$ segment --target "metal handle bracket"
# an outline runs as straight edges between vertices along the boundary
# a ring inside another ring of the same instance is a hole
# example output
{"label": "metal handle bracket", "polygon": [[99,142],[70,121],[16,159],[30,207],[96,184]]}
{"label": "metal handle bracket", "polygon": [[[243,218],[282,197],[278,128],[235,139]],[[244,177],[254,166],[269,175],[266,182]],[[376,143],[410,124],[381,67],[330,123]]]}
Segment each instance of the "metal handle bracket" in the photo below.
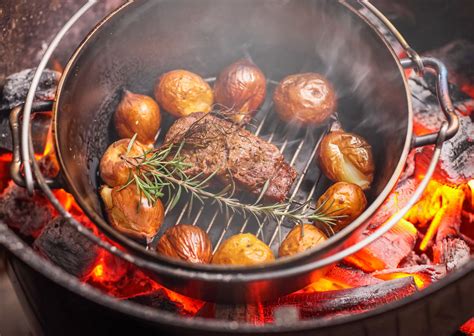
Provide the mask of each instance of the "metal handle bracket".
{"label": "metal handle bracket", "polygon": [[[10,174],[14,182],[21,187],[26,187],[26,181],[21,171],[22,169],[23,158],[21,154],[21,150],[22,144],[20,134],[20,120],[23,110],[23,105],[16,107],[11,111],[9,121],[12,135],[13,149],[13,156],[12,163],[10,167]],[[53,103],[52,101],[41,101],[33,103],[32,108],[32,112],[44,112],[51,111]],[[46,184],[51,188],[61,188],[60,177],[50,178],[46,179]],[[38,188],[36,181],[33,187]],[[31,137],[29,137],[29,141],[31,142]]]}

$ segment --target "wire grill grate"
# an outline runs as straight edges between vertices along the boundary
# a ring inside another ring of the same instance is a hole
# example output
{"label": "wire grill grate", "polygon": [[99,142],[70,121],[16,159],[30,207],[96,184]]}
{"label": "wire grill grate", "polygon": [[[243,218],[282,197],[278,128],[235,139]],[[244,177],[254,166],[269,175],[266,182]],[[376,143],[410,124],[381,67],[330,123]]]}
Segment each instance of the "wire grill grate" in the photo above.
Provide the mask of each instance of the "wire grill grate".
{"label": "wire grill grate", "polygon": [[[254,118],[252,124],[246,127],[256,135],[278,147],[285,158],[297,171],[298,175],[289,196],[289,200],[303,202],[310,200],[325,189],[327,181],[321,178],[321,173],[314,160],[318,146],[323,136],[327,133],[328,126],[318,128],[296,127],[280,121],[273,108],[272,96],[277,82],[269,80],[266,101]],[[168,228],[177,224],[187,224],[198,225],[208,233],[215,251],[224,240],[235,234],[242,233],[253,233],[270,246],[276,252],[281,241],[291,228],[285,221],[263,220],[260,226],[253,218],[245,218],[237,214],[232,214],[227,219],[224,213],[220,212],[218,206],[214,206],[207,202],[203,205],[197,202],[191,206],[189,199],[183,198],[171,212],[167,207],[165,223],[151,244]],[[159,143],[164,139],[164,131],[159,136]]]}

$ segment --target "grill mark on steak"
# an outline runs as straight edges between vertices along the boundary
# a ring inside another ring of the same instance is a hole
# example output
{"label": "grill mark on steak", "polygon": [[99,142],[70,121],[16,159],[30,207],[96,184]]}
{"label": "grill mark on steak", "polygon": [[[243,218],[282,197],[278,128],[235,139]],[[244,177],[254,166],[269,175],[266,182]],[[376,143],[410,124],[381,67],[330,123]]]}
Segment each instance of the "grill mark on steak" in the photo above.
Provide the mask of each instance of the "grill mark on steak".
{"label": "grill mark on steak", "polygon": [[216,176],[224,183],[229,183],[232,178],[238,188],[259,195],[265,183],[269,179],[269,184],[264,196],[264,200],[279,202],[285,200],[297,175],[296,171],[287,163],[277,147],[256,136],[250,132],[231,122],[222,119],[211,114],[195,113],[189,116],[181,118],[175,121],[168,131],[165,138],[165,144],[179,144],[185,137],[185,143],[180,154],[184,161],[192,165],[185,173],[191,177],[201,173],[208,176],[217,170]]}

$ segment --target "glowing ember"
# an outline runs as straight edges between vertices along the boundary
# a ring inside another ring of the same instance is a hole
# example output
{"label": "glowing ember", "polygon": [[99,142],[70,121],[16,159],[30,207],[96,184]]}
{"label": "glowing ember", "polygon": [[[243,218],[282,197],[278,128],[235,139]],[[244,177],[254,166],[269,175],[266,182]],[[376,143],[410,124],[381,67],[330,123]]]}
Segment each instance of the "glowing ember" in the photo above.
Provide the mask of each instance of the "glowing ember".
{"label": "glowing ember", "polygon": [[446,267],[440,265],[436,266],[428,265],[421,265],[412,267],[400,268],[393,270],[386,270],[380,271],[373,273],[373,276],[379,279],[386,280],[390,280],[403,278],[412,276],[419,290],[425,288],[434,282],[445,276],[446,272]]}
{"label": "glowing ember", "polygon": [[[403,219],[377,240],[370,244],[353,255],[346,258],[346,261],[367,272],[371,272],[388,268],[396,268],[401,261],[412,251],[415,245],[417,234],[416,228],[409,222]],[[361,236],[371,235],[370,230]]]}
{"label": "glowing ember", "polygon": [[474,318],[471,318],[470,320],[466,322],[462,327],[461,325],[460,331],[466,334],[467,335],[473,335],[474,333]]}
{"label": "glowing ember", "polygon": [[3,191],[7,186],[9,182],[10,174],[9,176],[9,171],[12,160],[12,154],[10,153],[5,153],[0,155],[0,192],[4,192]]}

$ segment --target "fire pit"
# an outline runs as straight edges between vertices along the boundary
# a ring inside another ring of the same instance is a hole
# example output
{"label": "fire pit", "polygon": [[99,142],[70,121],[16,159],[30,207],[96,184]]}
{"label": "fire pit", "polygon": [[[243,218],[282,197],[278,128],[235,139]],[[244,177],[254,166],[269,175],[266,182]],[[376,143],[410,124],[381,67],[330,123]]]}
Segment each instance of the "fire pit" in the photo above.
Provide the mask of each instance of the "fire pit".
{"label": "fire pit", "polygon": [[[313,334],[375,334],[390,332],[398,335],[449,334],[474,313],[470,298],[474,280],[471,250],[474,244],[473,212],[474,186],[472,166],[472,99],[456,91],[455,108],[461,122],[461,131],[444,149],[432,179],[421,198],[404,218],[381,237],[333,266],[325,276],[302,290],[271,301],[236,305],[223,305],[190,298],[170,290],[151,278],[130,259],[123,260],[111,252],[122,251],[123,247],[105,237],[85,215],[72,196],[62,190],[55,190],[54,195],[65,209],[98,239],[92,241],[59,215],[45,196],[37,192],[31,197],[26,190],[14,184],[8,174],[3,174],[0,183],[3,190],[0,199],[0,240],[12,253],[9,264],[11,274],[16,277],[26,300],[30,301],[43,330],[48,334],[60,334],[67,325],[85,326],[80,334],[130,330],[142,332],[164,328],[174,333],[193,332],[224,334],[248,332],[307,332]],[[411,195],[427,172],[433,149],[429,147],[412,152],[410,161],[396,187],[377,212],[360,238],[368,237],[408,202]],[[415,105],[415,132],[419,135],[430,133],[439,129],[439,118],[431,112],[438,110],[432,76],[421,79],[413,73],[409,82]],[[46,139],[35,139],[42,174],[52,179],[59,172],[50,136]],[[56,84],[53,75],[40,81],[51,89]],[[1,161],[6,169],[10,165],[11,154],[2,154]],[[44,127],[49,117],[47,113],[32,124]],[[99,241],[113,246],[112,251],[104,249]],[[462,330],[467,333],[473,327],[466,323]],[[16,77],[27,81],[28,76]]]}

